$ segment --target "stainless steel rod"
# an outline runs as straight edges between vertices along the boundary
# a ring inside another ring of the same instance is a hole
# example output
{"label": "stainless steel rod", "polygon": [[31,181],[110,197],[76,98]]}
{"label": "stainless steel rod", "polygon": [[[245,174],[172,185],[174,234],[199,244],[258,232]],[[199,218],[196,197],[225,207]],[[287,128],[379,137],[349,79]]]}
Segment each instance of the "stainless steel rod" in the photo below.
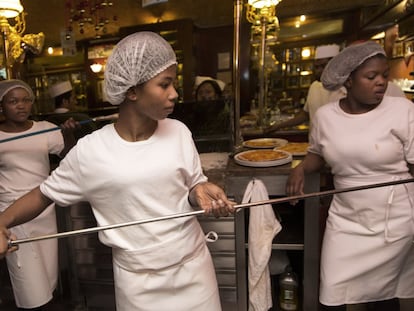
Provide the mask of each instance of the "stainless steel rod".
{"label": "stainless steel rod", "polygon": [[[38,131],[24,134],[0,140],[0,143],[3,143],[19,139],[37,135],[42,134],[53,131],[60,130],[61,130],[61,126],[57,126],[51,128]],[[113,120],[118,118],[118,114],[111,114],[113,115],[103,116],[97,117],[86,120],[83,120],[79,121],[79,124],[82,125],[93,122],[98,121]]]}
{"label": "stainless steel rod", "polygon": [[55,238],[63,238],[78,235],[88,234],[98,232],[100,231],[113,229],[135,225],[139,225],[149,223],[178,218],[193,216],[197,215],[204,214],[204,210],[195,211],[175,214],[147,219],[134,221],[110,225],[95,227],[88,228],[59,233],[53,234],[14,240],[9,241],[9,247],[14,246],[20,244],[37,241]]}
{"label": "stainless steel rod", "polygon": [[[128,222],[110,225],[89,228],[53,234],[9,241],[9,247],[15,246],[20,244],[54,238],[61,238],[98,232],[100,231],[114,229],[127,226],[138,225],[155,222],[198,215],[204,214],[204,210],[195,211],[175,214],[147,219]],[[238,204],[234,206],[236,209],[253,207],[268,204],[275,204],[317,197],[327,196],[336,194],[369,189],[389,186],[414,182],[414,178],[406,179],[388,182],[378,183],[341,189],[336,189],[299,195],[266,200],[247,203]]]}
{"label": "stainless steel rod", "polygon": [[316,197],[320,197],[332,195],[336,194],[356,191],[369,189],[389,186],[414,182],[414,178],[409,178],[411,179],[406,179],[394,181],[378,183],[367,185],[352,187],[341,189],[336,189],[299,195],[278,198],[261,201],[240,204],[234,206],[237,208],[246,208],[255,206],[259,205],[270,204],[274,204],[287,202],[294,201]]}

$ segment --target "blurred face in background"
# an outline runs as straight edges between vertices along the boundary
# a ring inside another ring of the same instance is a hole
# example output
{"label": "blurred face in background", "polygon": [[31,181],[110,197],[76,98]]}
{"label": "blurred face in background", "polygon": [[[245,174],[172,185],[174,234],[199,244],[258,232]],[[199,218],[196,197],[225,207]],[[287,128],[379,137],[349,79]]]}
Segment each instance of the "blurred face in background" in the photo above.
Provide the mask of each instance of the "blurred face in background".
{"label": "blurred face in background", "polygon": [[218,86],[215,87],[213,83],[216,83],[213,81],[205,81],[199,85],[196,91],[196,101],[208,101],[215,100],[219,99],[221,95],[221,91]]}

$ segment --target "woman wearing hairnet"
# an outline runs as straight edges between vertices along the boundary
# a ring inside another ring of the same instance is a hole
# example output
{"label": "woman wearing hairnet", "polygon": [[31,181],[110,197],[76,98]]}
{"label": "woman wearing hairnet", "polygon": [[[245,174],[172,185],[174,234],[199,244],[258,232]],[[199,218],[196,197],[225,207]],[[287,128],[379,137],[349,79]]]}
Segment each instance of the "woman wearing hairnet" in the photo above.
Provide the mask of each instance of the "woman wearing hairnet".
{"label": "woman wearing hairnet", "polygon": [[[347,90],[347,97],[321,107],[317,112],[310,138],[309,152],[302,163],[291,173],[286,188],[288,195],[302,193],[305,174],[323,169],[325,162],[332,168],[335,189],[413,178],[414,148],[414,105],[406,98],[384,96],[390,69],[383,49],[373,41],[348,46],[328,64],[322,75],[322,82],[325,88],[333,91],[344,85]],[[401,303],[401,310],[413,310],[413,306],[407,306],[408,298],[414,298],[414,246],[413,241],[414,219],[414,183],[398,185],[335,195],[330,206],[322,248],[321,267],[320,301],[327,310],[346,310],[345,304],[368,303],[369,310],[400,310],[398,297]]]}
{"label": "woman wearing hairnet", "polygon": [[[64,125],[64,137],[60,131],[53,131],[43,134],[8,141],[0,144],[0,214],[18,198],[27,193],[46,179],[50,172],[49,153],[64,156],[75,143],[73,132],[76,123],[72,119],[66,121]],[[17,307],[27,309],[37,308],[46,304],[53,298],[53,292],[56,288],[58,277],[58,252],[56,240],[50,240],[37,243],[29,243],[22,245],[19,251],[7,256],[7,265]],[[5,80],[0,82],[0,104],[4,120],[0,124],[0,140],[6,140],[23,134],[27,134],[56,127],[53,123],[42,121],[37,122],[29,119],[34,99],[34,95],[30,86],[20,80]],[[11,229],[12,234],[23,238],[33,235],[45,235],[57,233],[56,215],[54,204],[47,204],[44,211],[34,219]]]}
{"label": "woman wearing hairnet", "polygon": [[[202,171],[199,158],[189,130],[179,121],[166,118],[172,112],[178,95],[173,85],[176,78],[176,56],[171,46],[160,35],[150,32],[139,32],[126,37],[117,44],[107,62],[105,73],[105,87],[108,99],[113,105],[119,105],[119,117],[115,124],[108,125],[81,139],[47,180],[0,215],[0,226],[6,240],[9,235],[6,229],[24,221],[40,212],[52,201],[65,206],[81,201],[90,201],[97,222],[100,226],[187,212],[197,205],[216,216],[226,215],[234,210],[232,202],[228,200],[222,189],[208,182]],[[214,268],[200,225],[195,217],[185,217],[104,231],[99,232],[100,241],[112,248],[117,310],[172,310],[188,311],[203,310],[208,311],[221,310]],[[6,251],[1,245],[7,243],[3,237],[0,241],[0,255]]]}

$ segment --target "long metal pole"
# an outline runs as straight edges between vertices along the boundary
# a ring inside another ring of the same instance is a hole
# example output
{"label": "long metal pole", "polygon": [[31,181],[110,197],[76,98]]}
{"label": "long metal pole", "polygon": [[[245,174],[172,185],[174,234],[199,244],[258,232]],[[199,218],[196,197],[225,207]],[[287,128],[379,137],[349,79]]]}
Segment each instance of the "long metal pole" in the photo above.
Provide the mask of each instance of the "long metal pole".
{"label": "long metal pole", "polygon": [[9,46],[9,37],[10,31],[9,27],[10,27],[6,17],[2,16],[4,17],[0,17],[0,29],[2,37],[3,53],[4,51],[3,56],[4,66],[6,70],[6,79],[12,79],[12,72],[10,55]]}
{"label": "long metal pole", "polygon": [[[0,143],[3,143],[11,141],[28,137],[46,133],[52,131],[61,130],[61,126],[58,126],[38,131],[20,135],[0,140]],[[91,119],[78,121],[81,126],[82,125],[93,122],[98,121],[113,120],[118,118],[118,113],[106,116],[104,116],[96,117]]]}
{"label": "long metal pole", "polygon": [[233,135],[234,151],[236,151],[240,148],[241,144],[240,119],[240,96],[241,98],[240,91],[240,45],[241,23],[241,18],[243,10],[243,0],[234,0],[234,23],[233,58],[233,85],[234,101],[233,118],[234,116],[233,125]]}
{"label": "long metal pole", "polygon": [[[88,228],[54,234],[28,238],[9,241],[9,247],[15,246],[20,244],[54,238],[61,238],[98,232],[100,231],[113,229],[135,225],[138,225],[155,222],[185,217],[201,215],[205,213],[204,210],[199,210],[190,212],[174,214],[153,218],[122,223],[97,227]],[[234,206],[236,209],[247,208],[268,204],[276,204],[316,197],[320,197],[343,193],[389,186],[414,182],[414,178],[406,179],[388,182],[378,183],[341,189],[336,189],[299,195],[254,202],[238,204]]]}
{"label": "long metal pole", "polygon": [[267,23],[263,16],[261,19],[261,43],[260,48],[259,71],[259,80],[258,109],[259,113],[258,118],[258,123],[259,127],[265,127],[266,123],[266,113],[265,90],[265,61],[266,39],[266,27]]}

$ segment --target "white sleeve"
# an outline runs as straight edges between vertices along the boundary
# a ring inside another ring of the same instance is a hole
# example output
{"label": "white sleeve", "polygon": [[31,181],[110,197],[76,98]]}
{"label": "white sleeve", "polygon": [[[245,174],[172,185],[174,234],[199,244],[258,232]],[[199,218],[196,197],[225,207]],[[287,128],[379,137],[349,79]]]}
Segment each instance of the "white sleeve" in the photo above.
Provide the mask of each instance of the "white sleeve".
{"label": "white sleeve", "polygon": [[86,200],[84,196],[80,171],[79,166],[77,147],[75,145],[60,163],[59,165],[44,182],[40,185],[40,189],[43,194],[59,205],[66,206],[82,201]]}

